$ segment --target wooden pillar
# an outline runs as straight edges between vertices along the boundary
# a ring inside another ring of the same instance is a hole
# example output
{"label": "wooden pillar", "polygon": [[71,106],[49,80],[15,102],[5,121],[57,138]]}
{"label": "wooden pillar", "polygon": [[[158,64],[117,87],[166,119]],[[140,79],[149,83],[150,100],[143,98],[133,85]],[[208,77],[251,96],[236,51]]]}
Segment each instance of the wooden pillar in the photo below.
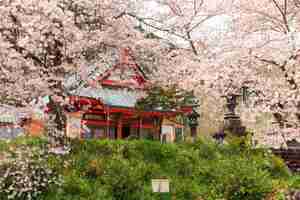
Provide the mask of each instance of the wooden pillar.
{"label": "wooden pillar", "polygon": [[105,113],[106,115],[106,132],[105,130],[106,134],[106,138],[109,139],[110,139],[109,131],[110,127],[109,122],[110,118],[109,114],[110,116],[109,111],[109,107],[108,107]]}
{"label": "wooden pillar", "polygon": [[157,117],[156,120],[155,128],[155,132],[153,138],[157,140],[160,140],[160,134],[162,122],[162,117]]}
{"label": "wooden pillar", "polygon": [[192,140],[195,141],[196,141],[197,135],[197,126],[192,126],[191,128],[190,126]]}
{"label": "wooden pillar", "polygon": [[122,114],[121,114],[118,119],[117,126],[117,139],[121,139],[122,137],[122,132],[123,122],[123,118]]}
{"label": "wooden pillar", "polygon": [[142,124],[142,119],[143,121],[142,117],[139,117],[138,131],[138,137],[141,138],[141,134]]}

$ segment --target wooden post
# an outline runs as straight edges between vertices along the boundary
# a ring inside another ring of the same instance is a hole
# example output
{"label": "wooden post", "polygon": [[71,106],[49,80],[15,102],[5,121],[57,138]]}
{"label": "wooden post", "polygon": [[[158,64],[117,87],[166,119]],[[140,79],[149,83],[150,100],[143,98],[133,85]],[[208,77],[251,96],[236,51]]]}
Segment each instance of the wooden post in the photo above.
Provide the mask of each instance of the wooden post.
{"label": "wooden post", "polygon": [[109,124],[110,117],[109,114],[109,107],[106,113],[106,138],[109,139],[110,139],[109,130],[110,125]]}
{"label": "wooden post", "polygon": [[142,119],[143,121],[142,117],[139,117],[139,121],[138,130],[138,137],[141,138],[141,133],[142,123]]}
{"label": "wooden post", "polygon": [[122,129],[123,123],[122,125],[123,121],[123,115],[121,114],[118,119],[117,126],[117,139],[121,139],[122,137]]}
{"label": "wooden post", "polygon": [[155,128],[155,132],[153,138],[157,140],[160,140],[160,133],[162,122],[162,118],[161,117],[157,117],[156,120]]}
{"label": "wooden post", "polygon": [[190,126],[191,134],[191,135],[193,142],[196,141],[197,135],[197,126],[192,126],[191,128]]}

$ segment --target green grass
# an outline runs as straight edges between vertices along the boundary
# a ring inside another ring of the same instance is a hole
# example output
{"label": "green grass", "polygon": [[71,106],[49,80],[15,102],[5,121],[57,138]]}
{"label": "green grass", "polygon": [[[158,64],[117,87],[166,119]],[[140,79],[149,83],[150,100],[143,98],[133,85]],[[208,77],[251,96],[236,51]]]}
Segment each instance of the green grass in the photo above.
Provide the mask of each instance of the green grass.
{"label": "green grass", "polygon": [[[63,175],[64,182],[61,188],[52,188],[39,199],[50,200],[81,200],[85,199],[92,200],[150,200],[161,199],[160,195],[152,192],[151,179],[166,178],[170,180],[170,193],[172,199],[183,200],[197,200],[201,199],[210,200],[222,199],[233,200],[258,200],[263,199],[269,194],[278,192],[278,200],[280,195],[279,191],[285,188],[300,188],[300,177],[289,173],[282,160],[262,149],[252,150],[246,147],[242,147],[238,142],[220,146],[209,140],[200,140],[195,143],[163,144],[153,141],[142,140],[136,141],[85,140],[87,141],[73,141],[71,154],[63,157],[49,156],[49,165],[59,173]],[[45,142],[37,140],[25,141],[26,145],[38,145],[42,147]],[[19,141],[13,145],[25,144]]]}

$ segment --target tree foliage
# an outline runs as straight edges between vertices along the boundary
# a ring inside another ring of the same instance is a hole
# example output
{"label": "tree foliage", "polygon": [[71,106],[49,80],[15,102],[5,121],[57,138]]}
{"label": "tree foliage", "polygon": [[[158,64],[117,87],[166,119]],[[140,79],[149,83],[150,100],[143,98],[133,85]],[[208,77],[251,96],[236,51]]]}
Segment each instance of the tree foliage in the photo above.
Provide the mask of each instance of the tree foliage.
{"label": "tree foliage", "polygon": [[287,181],[292,179],[282,161],[278,162],[277,159],[273,159],[272,155],[262,150],[251,150],[246,148],[242,148],[237,144],[233,144],[221,146],[216,144],[211,141],[200,140],[192,144],[160,144],[159,142],[147,141],[99,141],[92,140],[88,141],[74,141],[71,155],[69,155],[64,177],[65,181],[60,189],[56,188],[51,192],[44,194],[49,199],[77,199],[84,198],[97,199],[101,197],[105,199],[161,199],[160,195],[152,192],[151,183],[151,179],[166,178],[170,180],[170,194],[173,198],[185,200],[187,199],[194,200],[201,198],[206,199],[239,199],[260,200],[272,193],[276,194],[286,188],[291,184]]}
{"label": "tree foliage", "polygon": [[[216,113],[222,110],[222,95],[234,92],[239,92],[241,88],[248,87],[258,95],[252,97],[248,107],[241,110],[245,120],[251,122],[268,112],[280,126],[274,133],[285,133],[286,123],[292,130],[287,131],[299,133],[299,59],[299,19],[299,2],[295,0],[243,0],[239,1],[223,0],[180,1],[176,0],[131,1],[119,0],[96,1],[64,0],[34,0],[30,1],[16,0],[5,0],[0,3],[1,20],[0,25],[0,71],[1,101],[23,105],[36,96],[50,94],[62,95],[63,91],[62,82],[65,74],[71,71],[79,71],[84,79],[88,79],[86,66],[94,65],[100,68],[116,59],[116,54],[106,50],[112,47],[116,49],[130,47],[138,64],[151,72],[151,78],[163,85],[177,84],[181,89],[194,90],[196,96],[210,96],[214,101]],[[293,134],[292,138],[298,138],[300,134]]]}
{"label": "tree foliage", "polygon": [[192,91],[186,91],[179,88],[175,85],[168,86],[164,87],[162,87],[158,85],[154,85],[147,89],[147,93],[145,97],[141,99],[136,103],[136,107],[139,109],[144,110],[174,110],[182,108],[184,106],[195,106],[196,102],[196,99]]}

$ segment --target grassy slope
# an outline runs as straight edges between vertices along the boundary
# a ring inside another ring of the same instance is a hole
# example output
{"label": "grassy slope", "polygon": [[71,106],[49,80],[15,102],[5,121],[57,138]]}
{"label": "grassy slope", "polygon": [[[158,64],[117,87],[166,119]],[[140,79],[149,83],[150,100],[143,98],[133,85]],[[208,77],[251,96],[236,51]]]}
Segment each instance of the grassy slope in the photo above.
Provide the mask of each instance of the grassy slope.
{"label": "grassy slope", "polygon": [[[171,195],[173,199],[190,200],[211,199],[209,200],[224,199],[234,199],[256,200],[263,199],[285,188],[299,186],[299,177],[290,175],[283,164],[281,160],[262,150],[253,151],[246,148],[240,148],[239,142],[223,146],[219,146],[209,141],[201,141],[191,144],[162,144],[151,141],[127,141],[92,140],[88,141],[73,141],[73,149],[71,154],[64,157],[49,156],[49,165],[63,175],[65,184],[60,188],[53,188],[40,199],[49,200],[79,200],[83,199],[96,200],[100,199],[135,200],[143,200],[162,199],[159,195],[151,192],[151,179],[158,178],[168,178],[170,182]],[[25,145],[38,145],[43,146],[43,142],[33,140],[27,141]],[[14,142],[14,145],[25,142]]]}

